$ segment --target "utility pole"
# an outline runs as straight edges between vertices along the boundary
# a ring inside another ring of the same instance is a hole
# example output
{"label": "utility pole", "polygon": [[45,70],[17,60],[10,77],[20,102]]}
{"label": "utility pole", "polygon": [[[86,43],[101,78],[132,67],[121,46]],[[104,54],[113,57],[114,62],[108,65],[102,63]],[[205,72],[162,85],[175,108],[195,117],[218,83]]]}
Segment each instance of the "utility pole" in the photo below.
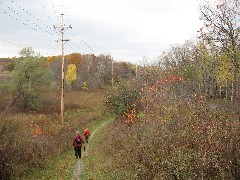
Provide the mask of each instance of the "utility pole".
{"label": "utility pole", "polygon": [[59,29],[59,31],[61,34],[61,38],[60,42],[61,40],[62,56],[62,66],[61,71],[62,69],[61,76],[62,76],[61,81],[61,118],[62,126],[64,126],[64,44],[68,41],[70,40],[68,39],[64,39],[64,34],[66,30],[70,28],[72,29],[71,25],[70,24],[67,28],[65,25],[63,19],[64,14],[61,14],[62,20],[62,22],[60,26],[55,26],[54,24],[54,28],[57,29]]}
{"label": "utility pole", "polygon": [[112,88],[113,86],[114,80],[113,79],[113,57],[111,63],[112,61]]}
{"label": "utility pole", "polygon": [[138,65],[136,63],[136,76],[137,78],[138,69]]}

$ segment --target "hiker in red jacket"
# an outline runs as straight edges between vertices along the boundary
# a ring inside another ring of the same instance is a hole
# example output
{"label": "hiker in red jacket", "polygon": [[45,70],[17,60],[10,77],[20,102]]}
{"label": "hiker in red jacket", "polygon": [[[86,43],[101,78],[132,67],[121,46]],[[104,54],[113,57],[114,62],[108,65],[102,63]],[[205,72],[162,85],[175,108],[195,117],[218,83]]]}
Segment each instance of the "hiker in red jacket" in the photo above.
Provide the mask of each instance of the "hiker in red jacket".
{"label": "hiker in red jacket", "polygon": [[76,131],[76,134],[74,138],[73,139],[73,144],[76,158],[79,158],[77,157],[81,158],[81,152],[82,144],[84,144],[84,139],[83,141],[82,135],[81,137],[79,131]]}
{"label": "hiker in red jacket", "polygon": [[86,128],[85,132],[84,130],[84,134],[87,144],[88,142],[88,140],[90,136],[90,132],[88,128]]}

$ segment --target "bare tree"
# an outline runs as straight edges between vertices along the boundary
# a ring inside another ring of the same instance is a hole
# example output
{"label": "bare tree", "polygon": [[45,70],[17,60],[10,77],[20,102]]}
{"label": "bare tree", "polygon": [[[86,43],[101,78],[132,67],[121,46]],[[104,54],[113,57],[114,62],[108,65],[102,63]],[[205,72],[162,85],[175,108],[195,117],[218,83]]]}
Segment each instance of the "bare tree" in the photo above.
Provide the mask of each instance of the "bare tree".
{"label": "bare tree", "polygon": [[200,29],[201,37],[205,40],[210,43],[213,41],[225,51],[227,51],[229,59],[233,64],[234,67],[233,72],[234,76],[232,97],[235,102],[238,91],[239,83],[239,77],[238,73],[239,69],[238,50],[239,42],[240,38],[239,35],[240,31],[239,27],[240,17],[240,0],[216,0],[212,3],[209,1],[204,1],[200,6],[200,10],[202,15],[201,19],[205,25]]}

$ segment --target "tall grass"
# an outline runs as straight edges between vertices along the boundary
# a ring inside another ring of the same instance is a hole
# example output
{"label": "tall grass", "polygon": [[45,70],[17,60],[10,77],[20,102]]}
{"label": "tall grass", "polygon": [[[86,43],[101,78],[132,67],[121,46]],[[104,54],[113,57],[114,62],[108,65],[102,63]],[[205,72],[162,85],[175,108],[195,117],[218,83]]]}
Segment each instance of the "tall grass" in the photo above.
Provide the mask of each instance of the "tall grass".
{"label": "tall grass", "polygon": [[[80,130],[82,134],[87,124],[96,122],[103,117],[102,106],[103,100],[105,95],[104,91],[93,92],[89,93],[83,92],[67,91],[65,94],[66,100],[65,102],[66,108],[64,120],[65,120],[64,125],[62,128],[60,115],[55,111],[59,106],[54,99],[54,96],[49,95],[47,102],[45,105],[44,109],[39,112],[31,112],[27,114],[23,113],[9,114],[5,114],[4,119],[1,119],[1,129],[0,127],[1,139],[0,154],[2,162],[0,167],[1,169],[2,177],[20,179],[34,170],[43,168],[58,156],[72,149],[72,139],[75,134],[76,130]],[[53,110],[52,112],[47,109],[48,107]]]}
{"label": "tall grass", "polygon": [[[106,170],[111,174],[107,176],[113,179],[240,179],[240,128],[239,107],[235,104],[223,107],[221,103],[215,104],[207,99],[204,95],[189,91],[191,85],[186,81],[179,81],[176,83],[172,81],[163,81],[167,84],[158,83],[149,87],[147,86],[141,91],[142,99],[142,111],[141,116],[135,116],[134,112],[131,114],[120,116],[105,134],[104,146],[101,146],[101,153],[106,156],[104,165]],[[133,121],[128,121],[127,118],[138,117]],[[226,100],[223,105],[232,103]],[[185,90],[184,86],[189,88]]]}
{"label": "tall grass", "polygon": [[110,159],[107,161],[111,164],[107,168],[111,168],[113,179],[120,177],[127,179],[239,179],[240,171],[240,124],[238,115],[231,110],[210,110],[206,103],[204,106],[200,100],[193,104],[194,108],[187,107],[183,105],[166,107],[167,110],[159,115],[141,119],[136,123],[130,126],[118,121],[114,125],[110,127],[111,131],[106,134],[105,144],[102,152],[109,155]]}

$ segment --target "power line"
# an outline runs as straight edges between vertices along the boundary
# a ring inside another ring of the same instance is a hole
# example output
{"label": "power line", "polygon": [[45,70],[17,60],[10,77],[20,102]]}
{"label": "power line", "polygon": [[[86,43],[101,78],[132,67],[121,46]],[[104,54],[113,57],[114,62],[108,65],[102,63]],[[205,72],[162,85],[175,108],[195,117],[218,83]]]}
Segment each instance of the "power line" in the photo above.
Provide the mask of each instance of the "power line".
{"label": "power line", "polygon": [[[26,47],[30,47],[26,45],[21,45],[14,42],[13,42],[6,40],[2,39],[1,41],[4,43],[11,45],[14,47],[18,47],[22,49]],[[47,55],[51,54],[48,50],[43,49],[45,50],[43,51],[44,50],[40,50],[40,48],[34,48],[36,52],[38,52],[42,55],[49,56]],[[53,53],[52,53],[53,56],[55,54]]]}
{"label": "power line", "polygon": [[[51,37],[54,35],[52,34],[58,32],[55,29],[44,23],[38,18],[34,16],[32,16],[34,15],[26,10],[26,9],[22,7],[18,4],[12,0],[11,2],[15,4],[16,6],[20,8],[21,11],[23,11],[29,16],[33,17],[33,19],[37,21],[41,24],[44,25],[42,26],[44,27],[39,26],[40,25],[34,22],[30,19],[28,19],[22,15],[18,12],[7,5],[1,2],[0,3],[3,5],[9,10],[14,13],[19,17],[19,16],[23,18],[26,22],[21,22],[19,18],[15,18],[5,11],[3,12],[6,14],[10,17],[22,23],[23,25],[28,26],[28,24],[31,23],[31,27],[30,25],[29,27],[32,29],[37,32],[38,31],[37,27],[38,29],[39,27],[39,31],[49,34],[48,38],[52,38],[50,39],[55,40]],[[42,27],[49,28],[48,29],[52,30],[52,32],[50,32]],[[32,26],[33,24],[34,26],[33,28]]]}
{"label": "power line", "polygon": [[35,20],[42,24],[46,27],[52,30],[53,31],[55,31],[55,29],[54,29],[50,26],[49,26],[43,22],[38,18],[33,15],[33,14],[29,12],[24,8],[22,7],[18,4],[12,0],[10,1],[13,3],[23,11],[34,18]]}
{"label": "power line", "polygon": [[[10,2],[20,9],[13,9],[11,5],[11,7],[1,2],[0,3],[8,9],[8,11],[4,10],[3,13],[13,19],[17,21],[27,27],[44,36],[51,40],[55,41],[53,37],[53,32],[55,33],[57,32],[55,28],[52,28],[48,25],[38,18],[36,17],[25,8],[16,3],[14,0],[10,0],[12,1]],[[87,51],[86,49],[85,51],[83,46],[90,50],[88,51],[94,53],[93,49],[85,42],[82,40],[79,41],[77,42],[70,41],[71,50],[75,49],[80,51],[81,53],[83,50],[85,54]],[[56,14],[57,12],[56,7],[53,3],[53,1],[50,1],[52,8]],[[48,20],[51,21],[53,21],[52,20],[48,14],[47,16]],[[45,29],[45,27],[53,31],[51,33],[50,31]],[[43,4],[42,3],[42,8],[45,9],[46,9]],[[23,12],[26,14],[24,15],[23,15],[19,12]],[[31,17],[35,20],[34,21],[29,18],[30,17]],[[48,43],[49,46],[53,44],[52,43]],[[76,37],[72,36],[74,40]],[[63,3],[62,2],[62,7],[64,7]],[[83,45],[79,45],[79,42],[82,44]],[[27,19],[26,15],[29,16]],[[67,17],[68,23],[69,21]],[[41,26],[39,25],[40,23],[41,25]],[[9,13],[11,12],[12,14]]]}
{"label": "power line", "polygon": [[[23,24],[23,25],[28,26],[25,22],[20,22],[20,20],[16,18],[15,18],[10,14],[5,11],[2,12],[7,15],[11,18],[12,18],[17,21]],[[30,27],[31,29],[37,32],[37,29],[36,29],[32,27]]]}
{"label": "power line", "polygon": [[20,47],[21,48],[25,48],[23,46],[12,42],[6,40],[2,40],[3,42],[9,44]]}
{"label": "power line", "polygon": [[[47,10],[43,4],[44,2],[43,1],[45,0],[40,0],[41,5],[48,18],[48,19],[51,23],[53,26],[55,24],[53,20],[49,15],[48,11]],[[59,19],[60,19],[58,15],[56,15],[57,19],[57,22],[60,23]],[[41,4],[41,2],[42,2],[42,3]],[[54,28],[54,30],[55,30],[55,29]]]}
{"label": "power line", "polygon": [[[83,47],[75,42],[72,42],[76,39],[79,39],[74,36],[70,34],[67,35],[73,36],[71,38],[70,44],[73,44],[75,47],[77,49],[84,52],[85,54],[87,51],[86,49],[85,52],[83,49]],[[64,5],[63,0],[61,2],[62,6],[62,10],[65,16],[65,20],[66,20],[68,24],[70,24],[67,13],[66,12],[66,7]],[[90,54],[90,52],[94,53],[94,50],[83,40],[81,39],[79,40],[81,44],[87,47],[87,49],[91,50],[89,52]],[[56,9],[54,5],[53,4],[52,0],[51,1],[51,2],[53,6],[53,8],[54,8]]]}
{"label": "power line", "polygon": [[[67,35],[69,35],[71,39],[70,43],[74,45],[75,47],[76,48],[80,50],[80,51],[84,51],[86,52],[93,53],[94,55],[94,50],[83,40],[70,34]],[[84,46],[88,49],[89,50],[84,50]],[[77,44],[80,42],[82,45]]]}
{"label": "power line", "polygon": [[[40,34],[46,36],[44,37],[51,38],[53,41],[54,39],[50,36],[39,32],[36,28],[28,26],[29,25],[23,22],[21,22],[16,18],[15,18],[11,15],[4,11],[3,13],[7,15],[11,18],[12,18],[17,21],[28,27],[29,27],[36,32]],[[51,42],[49,45],[49,47],[51,43],[52,44]]]}
{"label": "power line", "polygon": [[[46,30],[44,32],[44,29],[37,24],[31,20],[25,17],[20,13],[16,10],[1,2],[0,1],[0,5],[2,5],[7,8],[8,12],[6,10],[2,11],[4,14],[17,21],[27,27],[28,27],[38,33],[48,38],[49,39],[53,39],[51,40],[55,41],[53,38],[53,34],[50,32]],[[15,3],[21,10],[21,11],[25,11],[25,14],[26,12],[28,16],[32,16],[32,14],[30,13],[19,5],[18,5]],[[42,21],[34,16],[34,19],[41,23]],[[52,47],[52,43],[48,43],[49,48],[51,45]],[[44,23],[45,26],[48,27],[50,27],[49,26]],[[55,29],[51,28],[52,30],[56,31]],[[17,14],[17,18],[14,17],[14,15],[16,16]],[[22,20],[20,19],[19,18],[19,17],[23,19]],[[33,23],[34,26],[32,26]],[[55,49],[54,46],[53,49]],[[11,12],[12,14],[9,13]],[[14,2],[13,0],[12,2]],[[31,25],[29,25],[30,23]],[[44,33],[45,32],[47,33]]]}

